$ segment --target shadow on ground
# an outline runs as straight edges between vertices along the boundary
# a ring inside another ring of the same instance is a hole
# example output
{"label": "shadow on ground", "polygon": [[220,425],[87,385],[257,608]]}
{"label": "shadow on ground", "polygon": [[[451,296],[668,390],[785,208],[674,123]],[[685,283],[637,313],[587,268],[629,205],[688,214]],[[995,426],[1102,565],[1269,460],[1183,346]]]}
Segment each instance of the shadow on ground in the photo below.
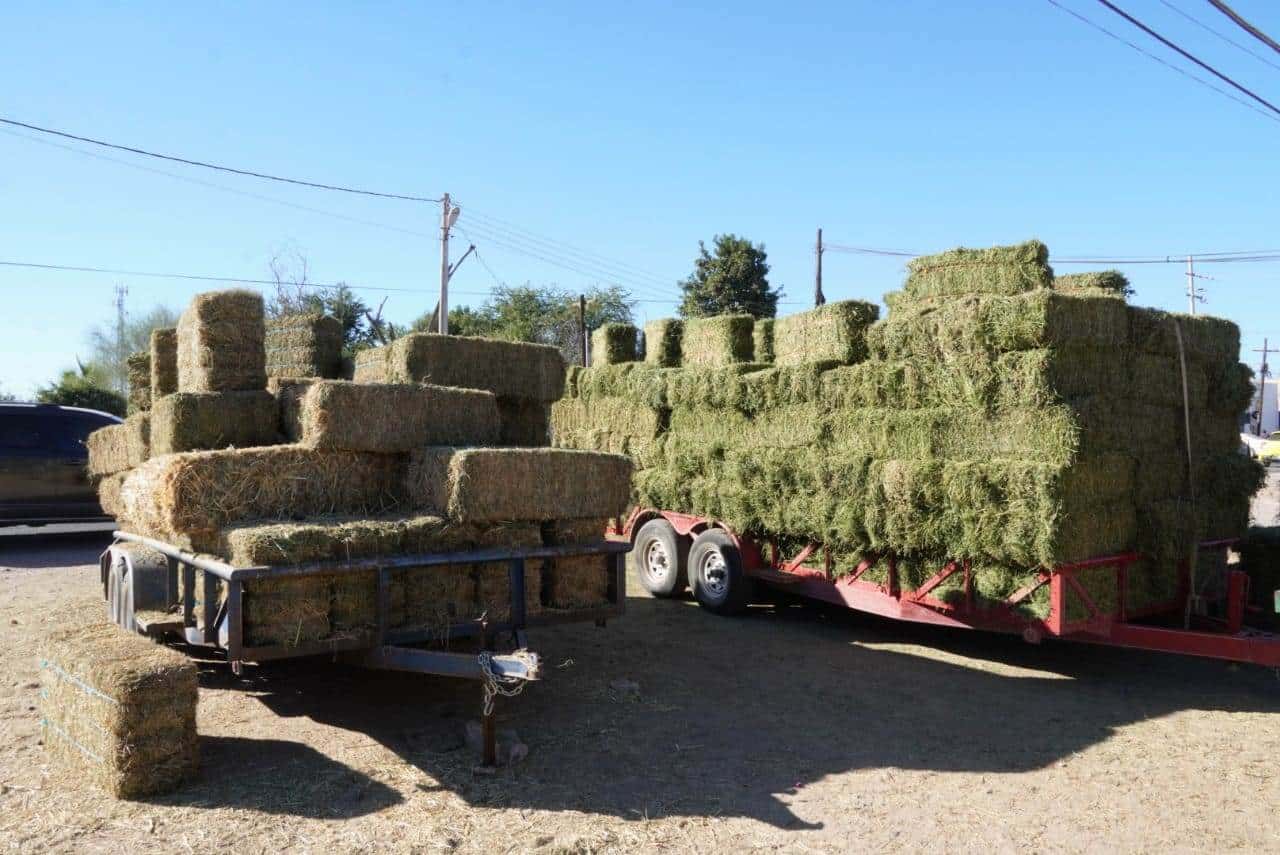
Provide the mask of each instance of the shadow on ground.
{"label": "shadow on ground", "polygon": [[[1123,725],[1187,709],[1280,712],[1280,687],[1270,672],[1213,662],[1070,644],[1027,645],[1012,637],[911,625],[810,606],[763,607],[737,619],[716,618],[687,603],[630,598],[627,615],[603,630],[586,624],[539,631],[530,641],[546,660],[548,678],[515,700],[498,702],[502,727],[513,727],[532,750],[524,764],[489,779],[472,775],[473,754],[461,745],[463,723],[478,714],[479,689],[471,683],[349,668],[325,662],[284,663],[248,670],[240,681],[223,668],[205,669],[206,687],[246,691],[281,717],[301,716],[372,737],[474,805],[586,811],[635,818],[669,815],[741,815],[782,827],[805,827],[779,798],[830,775],[858,769],[898,768],[1002,773],[1038,769],[1102,741]],[[291,772],[303,780],[322,771],[323,757],[300,757]],[[609,686],[621,677],[639,683],[639,694],[620,695]],[[241,761],[253,769],[263,760],[250,753]],[[305,800],[298,811],[319,809]]]}

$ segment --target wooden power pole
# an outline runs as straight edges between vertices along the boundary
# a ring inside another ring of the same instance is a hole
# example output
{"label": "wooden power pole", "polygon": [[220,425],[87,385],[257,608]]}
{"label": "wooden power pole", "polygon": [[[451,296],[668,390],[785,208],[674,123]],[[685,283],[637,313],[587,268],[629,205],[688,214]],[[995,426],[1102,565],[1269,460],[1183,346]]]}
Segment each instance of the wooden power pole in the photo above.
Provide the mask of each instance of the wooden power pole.
{"label": "wooden power pole", "polygon": [[815,293],[814,300],[815,306],[822,306],[826,302],[822,287],[822,259],[823,255],[822,232],[822,228],[817,228],[816,253]]}
{"label": "wooden power pole", "polygon": [[585,295],[580,294],[578,308],[578,324],[579,340],[582,348],[581,359],[581,363],[584,367],[588,365],[589,347],[589,339],[585,323],[585,312],[586,302]]}
{"label": "wooden power pole", "polygon": [[1267,358],[1269,353],[1280,353],[1280,350],[1273,351],[1269,349],[1269,339],[1264,336],[1264,345],[1262,349],[1254,349],[1254,352],[1261,352],[1261,362],[1258,377],[1258,395],[1257,420],[1254,426],[1255,436],[1260,436],[1262,431],[1263,413],[1265,402],[1265,385],[1269,370]]}

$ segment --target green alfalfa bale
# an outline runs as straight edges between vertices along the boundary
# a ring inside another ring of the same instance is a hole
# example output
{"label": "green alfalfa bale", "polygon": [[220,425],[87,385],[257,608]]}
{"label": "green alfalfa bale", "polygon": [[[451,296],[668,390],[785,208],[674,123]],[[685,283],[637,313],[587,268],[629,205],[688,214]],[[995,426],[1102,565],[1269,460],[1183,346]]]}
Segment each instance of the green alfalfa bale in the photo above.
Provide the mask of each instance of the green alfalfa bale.
{"label": "green alfalfa bale", "polygon": [[[501,397],[496,399],[499,424],[497,444],[509,447],[545,447],[551,445],[551,416],[552,404],[520,398]],[[474,438],[464,444],[486,444]],[[462,444],[463,440],[440,440]]]}
{"label": "green alfalfa bale", "polygon": [[347,381],[321,380],[306,385],[290,385],[281,389],[282,401],[299,394],[297,405],[284,406],[286,435],[306,448],[389,453],[404,452],[426,445],[469,444],[491,444],[500,438],[499,406],[493,395],[483,391],[418,384],[360,384]]}
{"label": "green alfalfa bale", "polygon": [[552,426],[557,442],[562,438],[588,431],[605,430],[623,435],[654,440],[663,432],[666,422],[664,412],[620,397],[594,397],[589,399],[561,399],[552,406]]}
{"label": "green alfalfa bale", "polygon": [[656,409],[667,406],[668,388],[672,378],[680,376],[681,369],[657,368],[646,363],[622,363],[581,369],[576,376],[576,397],[586,400],[598,398],[625,398]]}
{"label": "green alfalfa bale", "polygon": [[590,362],[592,366],[637,362],[637,339],[638,331],[634,325],[621,323],[606,323],[591,332],[590,341],[591,347]]}
{"label": "green alfalfa bale", "polygon": [[958,248],[934,255],[917,257],[907,263],[908,277],[904,286],[904,294],[912,300],[978,294],[1014,294],[1052,287],[1053,272],[1048,263],[1049,250],[1041,241],[1033,240],[1021,244],[983,249]]}
{"label": "green alfalfa bale", "polygon": [[1147,308],[1129,306],[1128,313],[1132,346],[1139,351],[1177,358],[1179,353],[1178,336],[1180,331],[1182,339],[1182,352],[1190,358],[1205,360],[1214,365],[1238,362],[1240,350],[1239,327],[1231,321],[1206,315],[1188,315]]}
{"label": "green alfalfa bale", "polygon": [[716,367],[751,362],[753,354],[753,316],[743,315],[723,315],[701,318],[693,318],[685,320],[681,347],[683,367]]}
{"label": "green alfalfa bale", "polygon": [[1256,399],[1253,368],[1240,362],[1228,361],[1211,368],[1208,375],[1209,395],[1207,404],[1209,412],[1235,417],[1249,409]]}
{"label": "green alfalfa bale", "polygon": [[159,398],[153,406],[151,424],[151,454],[158,455],[189,451],[235,447],[256,447],[272,445],[279,440],[279,412],[276,399],[267,391],[243,391],[239,392],[179,392]]}
{"label": "green alfalfa bale", "polygon": [[180,318],[177,329],[178,390],[189,392],[246,391],[265,389],[265,334],[262,295],[245,289],[197,294]]}
{"label": "green alfalfa bale", "polygon": [[129,416],[123,423],[110,425],[93,431],[86,440],[89,474],[93,476],[111,475],[133,469],[147,460],[151,452],[150,430],[151,426],[151,413],[141,412]]}
{"label": "green alfalfa bale", "polygon": [[874,304],[857,300],[847,300],[822,305],[812,310],[778,318],[773,323],[773,362],[778,365],[789,365],[817,362],[856,363],[867,357],[866,329],[879,318],[879,308]]}
{"label": "green alfalfa bale", "polygon": [[569,398],[575,398],[579,396],[578,383],[580,373],[585,370],[584,366],[575,364],[566,366],[564,393],[564,397]]}
{"label": "green alfalfa bale", "polygon": [[825,373],[837,367],[840,363],[833,361],[816,361],[798,364],[768,367],[742,374],[731,387],[739,396],[734,405],[745,412],[762,413],[779,407],[816,402],[821,398],[822,378]]}
{"label": "green alfalfa bale", "polygon": [[[550,403],[563,395],[565,378],[564,361],[558,348],[548,345],[426,333],[413,333],[397,339],[386,347],[385,378],[373,382],[418,383],[488,391],[499,397],[523,398]],[[357,382],[366,382],[358,375]]]}
{"label": "green alfalfa bale", "polygon": [[153,329],[150,338],[150,348],[151,396],[153,400],[177,391],[178,387],[177,346],[177,328]]}
{"label": "green alfalfa bale", "polygon": [[774,342],[775,318],[760,318],[755,321],[753,328],[753,361],[757,363],[773,363],[775,359]]}
{"label": "green alfalfa bale", "polygon": [[644,327],[645,343],[645,362],[654,366],[668,368],[680,367],[682,358],[682,340],[684,324],[680,319],[664,318],[647,322]]}
{"label": "green alfalfa bale", "polygon": [[683,406],[716,409],[746,408],[747,388],[743,379],[750,374],[770,367],[752,362],[720,367],[686,368],[670,370],[665,382],[666,404],[671,407]]}
{"label": "green alfalfa bale", "polygon": [[1101,296],[1124,299],[1134,292],[1127,278],[1120,271],[1108,270],[1054,276],[1052,288],[1060,293],[1088,296]]}
{"label": "green alfalfa bale", "polygon": [[1126,348],[1131,328],[1125,304],[1108,298],[1069,296],[1046,290],[1011,296],[990,295],[966,297],[945,301],[924,310],[890,314],[889,318],[871,325],[866,335],[871,355],[888,360],[944,361],[953,357],[985,352],[996,354],[1009,351],[1059,347],[1092,347],[1114,351]]}
{"label": "green alfalfa bale", "polygon": [[117,798],[135,798],[169,792],[194,775],[198,764],[199,747],[196,727],[198,676],[195,663],[186,656],[105,621],[54,632],[41,642],[38,659],[41,686],[39,706],[43,746],[79,782],[89,782]]}
{"label": "green alfalfa bale", "polygon": [[344,338],[342,324],[336,318],[318,313],[282,315],[268,320],[265,327],[266,374],[270,377],[313,377],[336,378],[340,373]]}
{"label": "green alfalfa bale", "polygon": [[1130,372],[1128,388],[1136,400],[1156,405],[1182,407],[1184,402],[1184,383],[1186,400],[1193,412],[1203,411],[1207,404],[1209,395],[1209,381],[1205,370],[1198,362],[1188,361],[1184,367],[1176,356],[1140,352],[1132,354],[1130,361]]}
{"label": "green alfalfa bale", "polygon": [[126,361],[129,393],[128,398],[128,412],[131,414],[148,410],[151,405],[151,379],[150,356],[149,351],[140,351],[129,356]]}

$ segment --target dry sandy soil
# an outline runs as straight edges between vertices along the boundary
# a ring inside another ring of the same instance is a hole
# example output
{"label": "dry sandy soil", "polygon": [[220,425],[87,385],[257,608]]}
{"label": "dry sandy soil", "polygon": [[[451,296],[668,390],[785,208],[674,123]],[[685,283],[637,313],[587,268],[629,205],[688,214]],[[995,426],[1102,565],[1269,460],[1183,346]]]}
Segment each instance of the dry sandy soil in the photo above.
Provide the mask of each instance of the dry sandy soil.
{"label": "dry sandy soil", "polygon": [[[1276,757],[1280,755],[1280,681],[1266,669],[1068,644],[1027,645],[1016,638],[918,627],[798,605],[757,608],[741,619],[716,618],[688,603],[651,600],[632,587],[626,616],[601,629],[588,625],[540,631],[531,639],[551,667],[548,679],[499,707],[503,723],[531,747],[527,761],[492,776],[476,775],[461,732],[479,705],[474,684],[357,670],[322,662],[247,669],[242,679],[213,661],[201,664],[201,775],[181,792],[143,802],[118,802],[86,789],[47,762],[39,741],[35,655],[46,628],[100,609],[94,562],[103,534],[0,536],[0,798],[0,846],[17,851],[393,851],[835,850],[1280,850]],[[623,677],[639,684],[639,693],[620,693],[610,685]]]}

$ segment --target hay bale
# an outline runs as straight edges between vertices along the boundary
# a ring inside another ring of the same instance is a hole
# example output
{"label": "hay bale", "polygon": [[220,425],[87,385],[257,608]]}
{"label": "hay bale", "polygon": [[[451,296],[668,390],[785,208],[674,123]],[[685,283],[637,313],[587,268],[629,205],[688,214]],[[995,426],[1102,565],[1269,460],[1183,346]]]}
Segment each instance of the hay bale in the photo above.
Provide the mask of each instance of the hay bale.
{"label": "hay bale", "polygon": [[[610,572],[609,555],[584,555],[554,558],[545,562],[542,580],[544,600],[549,607],[561,609],[578,609],[602,606],[608,603],[608,585]],[[594,544],[603,543],[609,523],[608,518],[557,520],[542,524],[543,543],[547,545]]]}
{"label": "hay bale", "polygon": [[313,575],[268,577],[245,582],[242,605],[242,621],[245,643],[249,646],[273,646],[294,647],[329,639],[332,633],[330,614],[333,584],[337,576]]}
{"label": "hay bale", "polygon": [[683,321],[676,319],[665,318],[647,322],[644,327],[645,343],[645,362],[656,367],[678,367],[681,363],[681,343],[683,331]]}
{"label": "hay bale", "polygon": [[776,365],[790,365],[811,362],[832,361],[851,365],[867,357],[866,329],[879,318],[879,306],[862,301],[848,300],[823,305],[812,310],[776,319],[773,325],[772,360]]}
{"label": "hay bale", "polygon": [[230,290],[198,294],[180,318],[177,331],[178,390],[188,392],[212,392],[261,390],[265,388],[265,367],[263,301],[261,295],[253,291]]}
{"label": "hay bale", "polygon": [[1204,315],[1190,315],[1166,312],[1154,308],[1127,307],[1130,330],[1130,341],[1135,350],[1174,357],[1179,354],[1175,324],[1181,329],[1185,354],[1190,358],[1204,360],[1214,365],[1238,362],[1240,350],[1239,327],[1231,321]]}
{"label": "hay bale", "polygon": [[[497,405],[500,428],[497,444],[510,447],[545,447],[551,444],[551,405],[544,402],[502,397],[497,399]],[[479,442],[472,442],[464,444],[486,444]]]}
{"label": "hay bale", "polygon": [[180,392],[168,395],[156,401],[152,414],[151,427],[152,453],[156,456],[180,452],[231,447],[255,447],[271,445],[279,440],[279,411],[276,399],[268,391],[241,391],[237,392]]}
{"label": "hay bale", "polygon": [[[1183,407],[1183,368],[1176,356],[1170,356],[1145,353],[1132,354],[1130,365],[1129,389],[1136,400],[1156,405]],[[1185,376],[1187,400],[1193,412],[1202,410],[1207,405],[1209,394],[1208,376],[1203,367],[1193,362],[1185,365]]]}
{"label": "hay bale", "polygon": [[775,318],[760,318],[755,321],[753,328],[753,363],[773,363],[775,358],[774,343]]}
{"label": "hay bale", "polygon": [[507,521],[534,521],[619,515],[627,505],[630,492],[631,461],[624,456],[572,450],[543,448],[514,449],[435,449],[412,453],[405,489],[415,506],[446,511],[450,518],[459,522],[492,523]]}
{"label": "hay bale", "polygon": [[126,361],[129,392],[128,399],[128,414],[147,411],[151,405],[151,381],[150,352],[142,351],[130,355]]}
{"label": "hay bale", "polygon": [[218,552],[232,565],[238,567],[297,564],[336,559],[348,560],[395,554],[401,551],[404,538],[405,521],[398,517],[366,517],[325,515],[304,521],[256,521],[228,526],[221,533],[222,544]]}
{"label": "hay bale", "polygon": [[265,325],[265,369],[268,377],[306,377],[337,378],[341,372],[342,351],[344,340],[342,324],[335,318],[318,313],[284,315],[268,320]]}
{"label": "hay bale", "polygon": [[585,400],[601,397],[624,397],[658,408],[666,406],[668,382],[672,377],[681,376],[683,372],[673,369],[664,369],[641,363],[626,363],[622,364],[580,369],[576,376],[576,396]]}
{"label": "hay bale", "polygon": [[286,436],[304,446],[316,449],[379,452],[402,452],[426,445],[459,444],[491,444],[500,437],[499,409],[493,395],[482,391],[413,384],[360,384],[347,381],[321,380],[306,384],[281,385],[281,408]]}
{"label": "hay bale", "polygon": [[380,347],[367,348],[356,353],[352,361],[352,371],[350,379],[354,382],[361,383],[384,383],[389,382],[388,373],[388,363],[389,345]]}
{"label": "hay bale", "polygon": [[196,665],[180,654],[107,622],[56,632],[44,641],[39,655],[41,732],[46,750],[79,780],[89,781],[117,798],[136,798],[171,791],[194,774],[199,760],[196,721],[198,682]]}
{"label": "hay bale", "polygon": [[1055,276],[1052,285],[1053,290],[1063,293],[1084,296],[1103,296],[1124,299],[1134,292],[1127,278],[1120,271],[1111,270]]}
{"label": "hay bale", "polygon": [[129,473],[128,469],[102,478],[97,485],[99,503],[105,515],[121,520],[123,509],[121,501],[121,488]]}
{"label": "hay bale", "polygon": [[87,438],[86,445],[88,452],[88,472],[94,476],[111,475],[129,470],[142,464],[150,456],[150,436],[151,414],[142,412],[130,416],[122,423],[107,426],[94,431]]}
{"label": "hay bale", "polygon": [[618,364],[637,361],[637,330],[634,325],[621,323],[606,323],[591,332],[590,341],[591,346],[590,365]]}
{"label": "hay bale", "polygon": [[978,294],[1014,294],[1052,287],[1054,273],[1048,264],[1048,248],[1041,242],[1033,240],[1021,244],[983,249],[959,248],[931,256],[922,256],[907,262],[908,277],[903,290],[904,297],[910,300],[922,300]]}
{"label": "hay bale", "polygon": [[682,364],[687,367],[716,367],[751,361],[753,354],[753,316],[742,314],[689,319],[685,321],[681,344]]}
{"label": "hay bale", "polygon": [[400,338],[383,348],[363,352],[357,356],[356,382],[430,383],[435,385],[488,391],[499,397],[523,398],[549,403],[562,396],[564,387],[564,361],[558,349],[551,346],[470,337],[448,336],[426,333],[414,333]]}
{"label": "hay bale", "polygon": [[150,338],[150,347],[151,395],[153,400],[178,391],[177,344],[177,328],[153,329]]}
{"label": "hay bale", "polygon": [[293,446],[189,452],[153,458],[131,473],[120,490],[124,515],[143,532],[197,551],[216,552],[220,543],[220,530],[239,521],[268,518],[296,519],[332,513],[353,514],[379,513],[396,508],[404,496],[402,489],[405,461],[401,456],[358,452],[320,451]]}

